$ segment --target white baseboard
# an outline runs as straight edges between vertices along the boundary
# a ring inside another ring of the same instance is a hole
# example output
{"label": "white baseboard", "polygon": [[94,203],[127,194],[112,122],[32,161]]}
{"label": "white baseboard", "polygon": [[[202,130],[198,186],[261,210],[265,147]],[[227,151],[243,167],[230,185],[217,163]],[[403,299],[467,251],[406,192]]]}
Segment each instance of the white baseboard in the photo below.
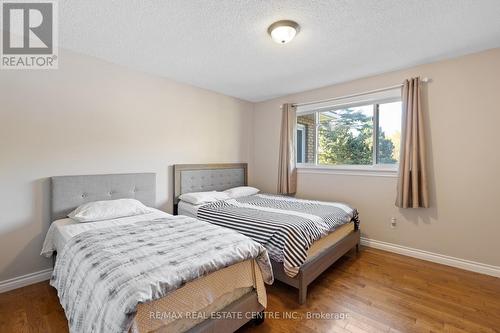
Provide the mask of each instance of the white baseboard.
{"label": "white baseboard", "polygon": [[28,274],[13,278],[8,280],[0,281],[0,293],[6,292],[15,289],[19,288],[40,282],[50,279],[52,272],[52,268]]}
{"label": "white baseboard", "polygon": [[366,246],[400,254],[403,255],[437,263],[462,269],[488,275],[498,277],[500,277],[500,267],[467,260],[421,250],[404,246],[361,237],[361,244]]}

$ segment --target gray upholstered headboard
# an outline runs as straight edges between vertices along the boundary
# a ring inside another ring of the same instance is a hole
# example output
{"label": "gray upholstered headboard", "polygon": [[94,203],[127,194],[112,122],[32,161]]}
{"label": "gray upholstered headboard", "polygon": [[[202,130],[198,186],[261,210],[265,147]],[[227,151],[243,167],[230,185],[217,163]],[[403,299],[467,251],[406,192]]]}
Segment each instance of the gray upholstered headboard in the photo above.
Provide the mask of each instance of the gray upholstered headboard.
{"label": "gray upholstered headboard", "polygon": [[51,213],[52,221],[66,217],[70,212],[80,205],[92,201],[132,198],[137,199],[147,206],[154,207],[156,200],[156,174],[152,173],[138,173],[134,174],[119,174],[97,175],[65,176],[51,177]]}
{"label": "gray upholstered headboard", "polygon": [[174,172],[174,213],[176,213],[178,198],[181,194],[193,192],[208,191],[222,191],[234,187],[247,185],[247,163],[236,163],[232,164],[179,164],[173,166]]}

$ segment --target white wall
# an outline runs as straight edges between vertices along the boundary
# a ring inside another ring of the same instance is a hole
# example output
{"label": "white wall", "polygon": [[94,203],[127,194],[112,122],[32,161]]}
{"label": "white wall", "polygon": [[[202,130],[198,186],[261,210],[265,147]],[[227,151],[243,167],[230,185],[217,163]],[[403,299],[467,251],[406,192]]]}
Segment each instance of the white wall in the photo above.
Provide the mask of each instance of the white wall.
{"label": "white wall", "polygon": [[[254,172],[253,185],[267,191],[276,192],[281,104],[287,102],[303,102],[340,96],[395,85],[412,76],[430,77],[432,82],[424,86],[423,99],[429,157],[431,209],[399,209],[394,206],[397,178],[323,174],[299,174],[297,196],[316,199],[346,201],[359,209],[362,223],[361,228],[364,237],[493,265],[500,266],[500,218],[498,210],[500,203],[500,131],[500,112],[499,105],[500,83],[500,48],[459,58],[411,68],[292,95],[256,104],[254,115],[254,156],[251,168]],[[393,215],[399,222],[397,228],[390,229],[390,219]]]}
{"label": "white wall", "polygon": [[49,177],[59,175],[140,172],[157,172],[157,204],[160,209],[171,210],[171,165],[177,163],[245,162],[250,158],[253,133],[247,125],[252,123],[253,104],[205,90],[136,72],[89,57],[63,51],[60,56],[60,69],[49,71],[0,71],[0,281],[50,267],[51,262],[39,256],[44,236],[49,225]]}

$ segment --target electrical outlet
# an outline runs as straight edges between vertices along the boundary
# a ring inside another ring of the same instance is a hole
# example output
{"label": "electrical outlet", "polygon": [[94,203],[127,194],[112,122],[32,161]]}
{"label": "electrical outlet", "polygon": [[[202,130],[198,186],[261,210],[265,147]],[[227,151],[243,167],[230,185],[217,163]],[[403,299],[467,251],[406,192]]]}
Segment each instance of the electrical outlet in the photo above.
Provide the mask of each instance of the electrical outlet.
{"label": "electrical outlet", "polygon": [[396,228],[397,224],[397,219],[394,217],[392,217],[391,220],[391,228]]}

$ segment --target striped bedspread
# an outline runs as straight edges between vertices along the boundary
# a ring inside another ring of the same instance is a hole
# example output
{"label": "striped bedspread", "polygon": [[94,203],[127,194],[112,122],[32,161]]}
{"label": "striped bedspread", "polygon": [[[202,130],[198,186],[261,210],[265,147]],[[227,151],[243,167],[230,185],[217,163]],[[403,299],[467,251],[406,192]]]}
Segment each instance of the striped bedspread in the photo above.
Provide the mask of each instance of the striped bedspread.
{"label": "striped bedspread", "polygon": [[58,256],[50,282],[57,290],[60,301],[68,319],[70,332],[102,332],[111,333],[128,331],[134,317],[138,304],[158,299],[181,287],[186,283],[220,269],[250,259],[256,259],[266,283],[274,282],[266,248],[235,231],[191,218],[179,216],[175,217],[86,231],[70,239]]}
{"label": "striped bedspread", "polygon": [[201,206],[197,212],[197,217],[202,220],[208,221],[214,224],[234,229],[262,244],[266,247],[271,258],[276,261],[284,263],[284,270],[288,276],[293,277],[297,275],[301,266],[307,258],[307,252],[313,242],[330,233],[340,226],[353,221],[358,229],[359,221],[357,211],[346,204],[298,199],[289,197],[264,194],[258,194],[250,196],[211,203]]}

